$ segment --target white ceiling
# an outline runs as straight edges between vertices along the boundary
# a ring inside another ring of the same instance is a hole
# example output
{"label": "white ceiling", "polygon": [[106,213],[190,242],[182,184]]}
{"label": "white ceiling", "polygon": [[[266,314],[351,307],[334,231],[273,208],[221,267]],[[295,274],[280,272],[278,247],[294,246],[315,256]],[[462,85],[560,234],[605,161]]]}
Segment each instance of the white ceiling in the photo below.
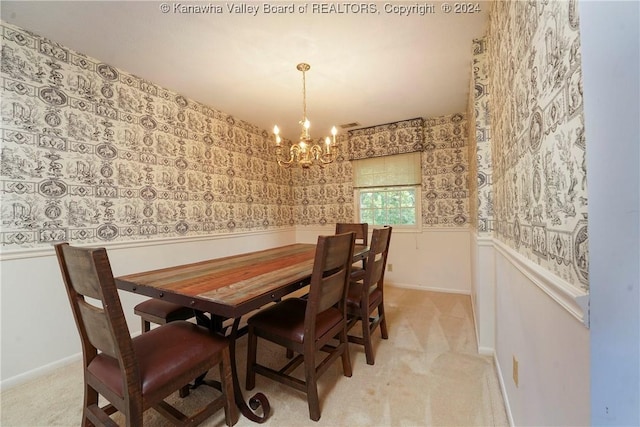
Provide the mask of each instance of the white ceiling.
{"label": "white ceiling", "polygon": [[[312,69],[306,73],[307,89],[307,113],[312,124],[311,134],[315,139],[329,134],[330,126],[356,122],[364,127],[419,117],[432,117],[465,111],[471,69],[472,39],[484,35],[490,1],[479,1],[481,13],[458,14],[441,12],[442,2],[430,2],[434,9],[434,14],[405,16],[384,12],[385,2],[373,2],[379,13],[301,13],[264,13],[262,1],[229,2],[185,1],[183,5],[221,5],[224,13],[206,14],[160,13],[161,2],[153,1],[2,1],[0,7],[2,20],[22,27],[92,57],[268,130],[277,123],[285,137],[297,140],[302,112],[302,74],[295,68],[299,62],[308,62]],[[227,5],[239,6],[244,4],[260,7],[258,14],[228,12]],[[428,4],[423,2],[390,1],[386,4],[410,6]],[[358,2],[341,3],[315,2],[320,5],[352,5]],[[270,1],[271,5],[288,5],[292,3]],[[169,6],[180,2],[168,1]]]}

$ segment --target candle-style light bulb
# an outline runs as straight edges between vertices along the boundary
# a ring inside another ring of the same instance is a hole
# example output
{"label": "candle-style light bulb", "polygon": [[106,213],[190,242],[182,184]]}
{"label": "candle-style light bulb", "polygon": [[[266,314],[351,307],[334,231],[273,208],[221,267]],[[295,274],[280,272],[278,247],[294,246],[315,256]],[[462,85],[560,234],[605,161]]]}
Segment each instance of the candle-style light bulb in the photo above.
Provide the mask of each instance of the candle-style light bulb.
{"label": "candle-style light bulb", "polygon": [[275,134],[276,144],[276,146],[280,146],[281,142],[281,139],[279,135],[279,129],[277,125],[275,125],[273,129],[273,133]]}

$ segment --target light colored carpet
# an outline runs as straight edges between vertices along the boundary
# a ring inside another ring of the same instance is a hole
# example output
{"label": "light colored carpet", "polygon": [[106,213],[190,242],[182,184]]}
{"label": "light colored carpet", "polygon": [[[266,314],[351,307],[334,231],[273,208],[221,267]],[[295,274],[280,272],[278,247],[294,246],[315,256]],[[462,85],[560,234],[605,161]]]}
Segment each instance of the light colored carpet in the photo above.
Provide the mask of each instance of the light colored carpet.
{"label": "light colored carpet", "polygon": [[[319,390],[322,417],[317,423],[310,420],[304,394],[260,376],[256,376],[256,388],[250,392],[243,389],[245,400],[259,390],[269,398],[273,413],[264,425],[275,426],[509,426],[495,368],[492,359],[477,354],[470,296],[404,289],[388,286],[385,290],[385,302],[390,339],[382,340],[378,329],[374,335],[375,366],[366,365],[363,347],[350,343],[353,374],[351,378],[342,376],[341,362],[336,362],[320,379]],[[75,426],[80,424],[82,399],[82,375],[79,361],[45,377],[3,392],[0,396],[0,425],[5,426]],[[186,399],[180,399],[176,394],[168,400],[188,413],[190,408],[197,408],[207,399],[217,395],[216,391],[208,387],[199,387]],[[259,339],[258,359],[262,361],[273,359],[275,367],[285,360],[284,350]],[[238,364],[241,384],[244,388],[246,349],[246,336],[238,341]],[[145,412],[145,426],[163,426],[168,424],[153,410]],[[224,426],[223,414],[219,412],[205,422],[204,426]],[[257,425],[241,416],[237,426]],[[123,420],[119,413],[113,418],[122,426]]]}

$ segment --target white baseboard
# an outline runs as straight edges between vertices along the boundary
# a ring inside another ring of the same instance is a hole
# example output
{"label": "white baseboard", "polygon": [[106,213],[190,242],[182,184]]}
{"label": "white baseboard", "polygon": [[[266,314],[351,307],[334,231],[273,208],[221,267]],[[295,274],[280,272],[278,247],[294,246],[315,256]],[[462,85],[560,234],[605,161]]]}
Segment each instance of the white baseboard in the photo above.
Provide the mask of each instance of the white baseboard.
{"label": "white baseboard", "polygon": [[408,289],[417,290],[436,292],[470,295],[470,290],[460,290],[447,288],[443,288],[428,286],[419,285],[411,284],[404,284],[402,283],[385,281],[385,286],[389,286]]}
{"label": "white baseboard", "polygon": [[490,347],[480,346],[480,338],[479,333],[478,318],[476,306],[473,296],[471,299],[471,303],[474,325],[474,331],[477,345],[478,353],[482,355],[495,357],[495,349]]}
{"label": "white baseboard", "polygon": [[497,358],[497,354],[493,351],[493,360],[495,365],[500,387],[507,417],[510,426],[514,426],[514,422],[511,411],[508,397],[502,372],[499,362]]}
{"label": "white baseboard", "polygon": [[[82,360],[82,353],[76,353],[76,354],[63,358],[48,364],[4,380],[0,381],[0,392],[5,391],[51,373],[58,369]],[[132,338],[141,334],[141,330],[131,334]],[[152,328],[157,326],[152,325]]]}
{"label": "white baseboard", "polygon": [[0,382],[0,392],[2,392],[53,372],[63,367],[82,360],[82,353],[78,353],[67,357],[29,371],[23,373],[7,379]]}
{"label": "white baseboard", "polygon": [[496,357],[495,351],[496,350],[490,347],[479,346],[478,348],[478,352],[480,355],[487,356]]}

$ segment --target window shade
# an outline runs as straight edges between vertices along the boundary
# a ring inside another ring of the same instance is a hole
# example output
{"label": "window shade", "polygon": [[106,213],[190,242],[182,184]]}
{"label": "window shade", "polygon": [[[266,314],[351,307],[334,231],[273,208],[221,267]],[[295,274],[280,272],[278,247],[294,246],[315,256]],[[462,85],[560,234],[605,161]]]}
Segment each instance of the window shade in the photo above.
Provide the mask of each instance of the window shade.
{"label": "window shade", "polygon": [[356,160],[352,161],[354,188],[359,188],[389,186],[416,185],[421,183],[421,152],[409,153]]}

